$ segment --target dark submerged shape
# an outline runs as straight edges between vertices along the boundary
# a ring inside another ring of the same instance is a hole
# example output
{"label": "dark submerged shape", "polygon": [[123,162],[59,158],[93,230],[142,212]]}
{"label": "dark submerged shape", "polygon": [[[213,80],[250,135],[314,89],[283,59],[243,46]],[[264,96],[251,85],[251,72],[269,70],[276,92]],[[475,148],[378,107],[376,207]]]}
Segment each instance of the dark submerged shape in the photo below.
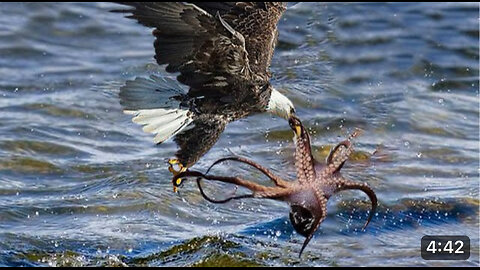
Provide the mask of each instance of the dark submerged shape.
{"label": "dark submerged shape", "polygon": [[[197,183],[203,197],[207,200],[214,203],[225,203],[233,199],[252,198],[264,198],[284,201],[290,204],[291,208],[289,216],[294,229],[301,235],[307,237],[299,253],[299,257],[328,213],[326,208],[328,199],[337,192],[345,190],[359,190],[367,194],[372,204],[368,219],[361,230],[365,229],[371,220],[377,208],[377,198],[373,190],[365,183],[357,183],[344,178],[340,172],[342,167],[353,151],[352,139],[358,135],[357,130],[348,139],[338,144],[331,152],[327,159],[326,164],[320,164],[312,157],[309,135],[298,118],[292,116],[289,121],[291,127],[295,134],[296,149],[295,154],[295,163],[297,174],[297,181],[285,181],[257,163],[240,157],[231,157],[218,160],[209,168],[205,174],[195,171],[188,170],[176,176],[174,180],[179,177],[197,177]],[[237,177],[228,177],[209,175],[209,171],[216,165],[225,161],[234,161],[247,164],[259,170],[275,183],[274,187],[265,186]],[[206,195],[201,185],[201,179],[217,181],[234,184],[252,190],[252,194],[230,197],[223,200],[215,200]]]}

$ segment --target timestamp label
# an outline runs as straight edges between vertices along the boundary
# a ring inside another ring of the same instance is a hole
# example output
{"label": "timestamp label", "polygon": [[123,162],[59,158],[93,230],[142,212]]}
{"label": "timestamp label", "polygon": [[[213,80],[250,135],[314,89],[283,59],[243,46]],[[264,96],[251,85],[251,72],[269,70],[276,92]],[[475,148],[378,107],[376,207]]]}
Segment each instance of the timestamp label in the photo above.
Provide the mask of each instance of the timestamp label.
{"label": "timestamp label", "polygon": [[425,260],[467,260],[470,256],[470,240],[468,236],[424,236],[421,240],[421,257]]}

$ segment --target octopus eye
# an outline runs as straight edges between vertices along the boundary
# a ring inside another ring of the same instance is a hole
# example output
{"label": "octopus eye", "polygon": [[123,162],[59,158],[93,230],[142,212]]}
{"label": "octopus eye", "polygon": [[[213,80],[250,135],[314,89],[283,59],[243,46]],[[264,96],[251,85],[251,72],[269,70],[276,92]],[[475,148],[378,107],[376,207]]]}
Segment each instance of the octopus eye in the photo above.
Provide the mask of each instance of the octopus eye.
{"label": "octopus eye", "polygon": [[309,210],[302,206],[298,205],[292,205],[291,208],[290,215],[289,213],[290,220],[296,232],[305,237],[309,236],[313,231],[314,229],[314,222],[315,220],[313,215]]}

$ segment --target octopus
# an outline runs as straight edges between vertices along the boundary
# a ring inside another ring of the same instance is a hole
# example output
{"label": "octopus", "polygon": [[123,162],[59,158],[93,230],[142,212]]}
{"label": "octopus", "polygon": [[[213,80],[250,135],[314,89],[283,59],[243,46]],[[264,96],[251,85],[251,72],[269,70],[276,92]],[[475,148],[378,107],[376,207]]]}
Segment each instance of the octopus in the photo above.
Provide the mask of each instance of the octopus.
{"label": "octopus", "polygon": [[[369,198],[371,202],[371,209],[367,220],[362,229],[364,231],[375,213],[378,204],[375,192],[365,183],[352,181],[343,177],[340,171],[354,150],[352,140],[360,134],[358,129],[345,140],[341,142],[332,149],[326,160],[325,164],[316,161],[313,156],[308,132],[296,116],[290,116],[289,124],[294,133],[295,150],[294,159],[296,170],[296,181],[287,181],[276,175],[266,168],[250,160],[240,157],[229,157],[220,159],[213,163],[205,173],[188,169],[173,177],[173,182],[178,178],[196,177],[197,184],[201,194],[206,200],[212,203],[225,203],[233,200],[250,198],[271,199],[285,202],[290,205],[289,219],[296,232],[306,238],[299,253],[299,258],[327,215],[327,201],[336,193],[346,190],[358,190],[364,192]],[[273,182],[275,186],[265,186],[237,176],[229,177],[209,174],[210,170],[216,165],[226,161],[230,161],[244,163],[258,170],[266,176]],[[224,200],[217,200],[210,197],[205,193],[200,180],[217,181],[243,187],[251,191],[251,194],[239,195],[233,194]]]}

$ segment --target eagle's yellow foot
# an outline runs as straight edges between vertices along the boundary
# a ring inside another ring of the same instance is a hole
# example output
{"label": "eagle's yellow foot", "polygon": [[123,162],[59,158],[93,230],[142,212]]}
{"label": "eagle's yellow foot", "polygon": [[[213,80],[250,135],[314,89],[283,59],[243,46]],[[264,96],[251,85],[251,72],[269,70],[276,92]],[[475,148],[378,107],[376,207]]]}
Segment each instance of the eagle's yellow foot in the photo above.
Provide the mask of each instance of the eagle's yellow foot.
{"label": "eagle's yellow foot", "polygon": [[[169,170],[173,175],[174,177],[186,171],[187,169],[187,167],[183,166],[183,164],[177,159],[171,159],[168,161],[169,165]],[[183,183],[183,179],[181,178],[179,178],[172,182],[173,186],[173,189],[174,193],[177,193],[178,189],[182,184]],[[177,168],[174,167],[176,164]]]}

